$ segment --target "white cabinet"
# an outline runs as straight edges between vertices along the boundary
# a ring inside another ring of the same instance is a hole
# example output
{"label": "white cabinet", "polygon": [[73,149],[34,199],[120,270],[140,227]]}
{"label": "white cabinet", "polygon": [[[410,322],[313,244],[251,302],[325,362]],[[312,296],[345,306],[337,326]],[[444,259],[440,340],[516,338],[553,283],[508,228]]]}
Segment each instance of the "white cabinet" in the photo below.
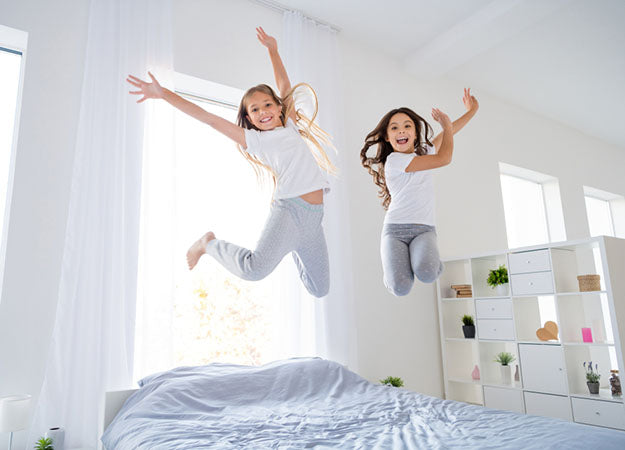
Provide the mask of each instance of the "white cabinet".
{"label": "white cabinet", "polygon": [[625,421],[624,408],[623,404],[590,399],[572,398],[572,403],[574,418],[576,422],[625,430]]}
{"label": "white cabinet", "polygon": [[568,394],[566,375],[562,347],[558,345],[526,344],[520,344],[519,348],[521,363],[523,370],[523,380],[524,388],[529,390],[557,394]]}
{"label": "white cabinet", "polygon": [[512,389],[489,386],[484,386],[484,398],[485,406],[489,408],[511,411],[521,413],[525,413],[522,391],[517,389]]}
{"label": "white cabinet", "polygon": [[567,396],[554,395],[531,392],[524,392],[526,411],[527,414],[558,418],[570,421],[572,421],[572,417],[569,397]]}
{"label": "white cabinet", "polygon": [[[603,236],[592,238],[443,261],[446,268],[437,282],[439,321],[446,398],[478,404],[493,408],[572,420],[585,424],[625,430],[625,404],[623,399],[611,397],[609,381],[611,369],[619,369],[625,386],[625,364],[623,358],[625,346],[625,240]],[[502,292],[491,288],[487,282],[489,272],[503,265],[508,267],[510,287]],[[583,363],[598,364],[600,376],[600,392],[596,395],[589,395]],[[592,292],[579,290],[577,275],[600,274],[600,289]],[[539,340],[536,333],[549,320],[558,325],[558,338],[547,342]],[[464,339],[460,320],[465,313],[474,317],[477,333],[474,339]],[[495,360],[501,352],[511,353],[516,359],[511,365],[512,375],[502,372]],[[469,285],[472,293],[463,298],[456,298],[452,285]],[[471,376],[477,364],[482,377],[476,381]],[[592,342],[588,342],[587,333],[587,328],[591,328]],[[521,378],[513,377],[517,370]]]}

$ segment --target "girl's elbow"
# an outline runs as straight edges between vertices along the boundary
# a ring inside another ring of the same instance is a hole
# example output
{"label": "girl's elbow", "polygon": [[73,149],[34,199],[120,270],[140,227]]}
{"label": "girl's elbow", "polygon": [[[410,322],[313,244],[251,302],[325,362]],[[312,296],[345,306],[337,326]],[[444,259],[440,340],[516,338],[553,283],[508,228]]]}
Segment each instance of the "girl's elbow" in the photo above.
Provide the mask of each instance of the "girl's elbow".
{"label": "girl's elbow", "polygon": [[445,156],[441,158],[441,167],[447,166],[447,165],[451,164],[452,160],[452,156],[450,154],[449,156]]}

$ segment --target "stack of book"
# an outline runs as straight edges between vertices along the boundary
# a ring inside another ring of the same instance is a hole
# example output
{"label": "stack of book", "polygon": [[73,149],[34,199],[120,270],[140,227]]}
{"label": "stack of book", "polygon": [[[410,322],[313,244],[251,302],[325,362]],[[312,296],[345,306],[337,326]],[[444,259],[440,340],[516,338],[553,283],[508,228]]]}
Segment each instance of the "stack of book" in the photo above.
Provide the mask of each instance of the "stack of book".
{"label": "stack of book", "polygon": [[456,291],[456,298],[468,298],[472,297],[472,288],[470,284],[461,284],[459,285],[451,285],[451,288]]}

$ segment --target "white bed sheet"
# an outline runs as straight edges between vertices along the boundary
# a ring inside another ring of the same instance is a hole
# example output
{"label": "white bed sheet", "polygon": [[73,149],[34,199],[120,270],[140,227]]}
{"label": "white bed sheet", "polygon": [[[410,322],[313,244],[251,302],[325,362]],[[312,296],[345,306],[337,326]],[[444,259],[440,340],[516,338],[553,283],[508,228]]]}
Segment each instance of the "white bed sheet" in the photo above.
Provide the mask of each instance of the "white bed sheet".
{"label": "white bed sheet", "polygon": [[183,367],[148,377],[141,381],[142,388],[131,396],[104,434],[102,440],[106,449],[200,449],[209,448],[242,449],[340,448],[345,449],[500,449],[504,448],[535,449],[559,448],[564,449],[625,449],[625,432],[581,425],[554,419],[505,412],[427,396],[406,390],[373,384],[334,362],[316,358],[295,358],[258,367],[218,364],[196,367]]}

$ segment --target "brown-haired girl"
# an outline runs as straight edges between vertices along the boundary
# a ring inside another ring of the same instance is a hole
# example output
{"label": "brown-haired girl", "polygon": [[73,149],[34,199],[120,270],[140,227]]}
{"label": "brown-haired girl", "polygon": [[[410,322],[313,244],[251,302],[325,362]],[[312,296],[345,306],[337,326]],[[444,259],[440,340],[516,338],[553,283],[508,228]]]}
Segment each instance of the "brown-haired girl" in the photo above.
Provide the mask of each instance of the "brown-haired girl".
{"label": "brown-haired girl", "polygon": [[[385,285],[395,296],[405,296],[411,291],[415,275],[422,282],[430,283],[436,280],[444,268],[437,247],[434,217],[434,195],[431,170],[451,163],[454,143],[453,136],[476,114],[479,104],[469,89],[465,89],[463,99],[467,112],[453,123],[446,114],[437,109],[432,109],[432,116],[442,127],[443,131],[430,141],[432,130],[427,121],[410,109],[403,107],[389,111],[380,121],[374,130],[367,135],[361,154],[361,162],[373,177],[375,184],[380,188],[379,196],[386,211],[381,240],[381,254]],[[378,145],[375,156],[367,156],[368,148]]]}
{"label": "brown-haired girl", "polygon": [[[317,108],[314,91],[308,86],[315,100],[314,111],[310,120],[294,107],[294,96],[300,86],[292,87],[278,51],[276,40],[259,27],[256,31],[258,40],[268,49],[280,97],[268,85],[258,85],[248,90],[242,98],[236,124],[206,111],[160,85],[150,72],[151,84],[129,75],[127,82],[140,89],[129,93],[143,96],[138,103],[150,98],[163,99],[183,112],[209,125],[236,142],[241,152],[252,164],[258,175],[266,171],[273,179],[275,188],[270,215],[255,250],[249,250],[219,239],[210,230],[191,246],[187,253],[188,268],[193,269],[203,254],[209,254],[235,275],[247,280],[259,280],[271,273],[286,254],[291,253],[298,268],[301,280],[309,292],[318,298],[327,295],[329,288],[329,269],[327,248],[321,223],[323,216],[323,196],[330,188],[325,172],[332,173],[334,168],[319,141],[327,142],[327,135],[314,124]],[[306,141],[313,145],[310,149]]]}

